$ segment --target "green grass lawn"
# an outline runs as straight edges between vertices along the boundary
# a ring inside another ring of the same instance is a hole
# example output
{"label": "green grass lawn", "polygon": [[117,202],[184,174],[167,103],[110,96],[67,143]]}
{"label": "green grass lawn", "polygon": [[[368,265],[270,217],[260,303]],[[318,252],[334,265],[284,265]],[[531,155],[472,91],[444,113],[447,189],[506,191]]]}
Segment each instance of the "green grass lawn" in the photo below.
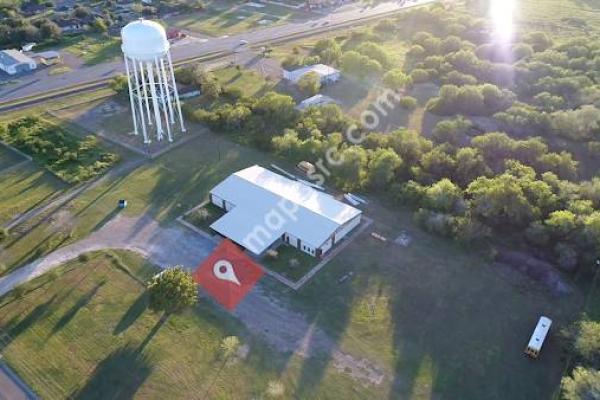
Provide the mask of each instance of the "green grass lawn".
{"label": "green grass lawn", "polygon": [[[43,170],[37,167],[32,163],[27,163],[0,176],[0,225],[6,223],[15,216],[24,212],[42,202],[52,196],[64,191],[68,185],[50,173]],[[5,263],[6,259],[0,262]]]}
{"label": "green grass lawn", "polygon": [[80,35],[66,36],[65,37],[59,47],[60,50],[68,52],[84,60],[86,65],[92,65],[102,63],[116,58],[121,55],[121,51],[120,46],[121,42],[119,38],[97,34],[84,34]]}
{"label": "green grass lawn", "polygon": [[[221,8],[211,7],[204,11],[195,12],[184,15],[178,15],[166,21],[169,25],[213,36],[218,36],[236,34],[250,30],[280,24],[296,16],[304,16],[305,13],[276,5],[266,5],[266,7],[258,8],[247,6],[230,6]],[[260,20],[267,20],[271,23],[261,25]]]}
{"label": "green grass lawn", "polygon": [[[44,399],[74,398],[78,399],[139,398],[249,398],[264,393],[269,380],[277,378],[278,359],[260,343],[246,336],[234,319],[204,302],[180,315],[173,315],[161,326],[159,315],[147,309],[148,300],[143,284],[156,270],[135,254],[119,252],[117,261],[103,254],[95,254],[88,262],[72,261],[56,272],[36,280],[19,290],[23,297],[8,296],[0,300],[0,323],[3,334],[2,347],[3,359]],[[242,342],[250,346],[250,352],[246,360],[231,360],[227,363],[220,353],[220,341],[228,335],[239,335]]]}
{"label": "green grass lawn", "polygon": [[282,244],[275,250],[278,254],[275,256],[264,255],[260,262],[267,268],[284,276],[294,282],[296,282],[317,265],[320,260],[289,245]]}
{"label": "green grass lawn", "polygon": [[210,233],[210,225],[226,213],[223,210],[216,206],[211,203],[207,203],[207,204],[185,215],[184,220],[195,226],[200,229]]}
{"label": "green grass lawn", "polygon": [[547,30],[551,32],[554,39],[568,39],[575,35],[581,35],[586,33],[584,28],[575,25],[582,20],[588,28],[596,29],[600,29],[600,3],[595,0],[524,0],[517,2],[517,10],[516,14],[518,23],[523,30]]}
{"label": "green grass lawn", "polygon": [[0,174],[3,170],[19,163],[26,160],[26,159],[15,151],[1,144],[0,145]]}

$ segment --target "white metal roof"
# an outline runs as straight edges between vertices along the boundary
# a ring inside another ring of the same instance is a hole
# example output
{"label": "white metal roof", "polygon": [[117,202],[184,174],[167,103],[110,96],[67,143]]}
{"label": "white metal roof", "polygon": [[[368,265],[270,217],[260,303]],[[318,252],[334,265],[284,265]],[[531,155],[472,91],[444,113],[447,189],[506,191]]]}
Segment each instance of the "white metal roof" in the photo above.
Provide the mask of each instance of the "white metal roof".
{"label": "white metal roof", "polygon": [[317,94],[302,101],[298,104],[297,108],[301,110],[302,110],[311,106],[315,106],[332,103],[335,102],[331,97],[320,94]]}
{"label": "white metal roof", "polygon": [[[337,200],[331,196],[299,182],[289,179],[257,165],[254,165],[231,175],[211,190],[212,194],[235,205],[227,214],[212,224],[211,228],[257,254],[261,253],[285,233],[292,235],[315,248],[320,246],[342,225],[359,215],[361,211]],[[261,240],[254,240],[258,236]]]}
{"label": "white metal roof", "polygon": [[27,64],[36,63],[31,58],[19,51],[14,49],[9,49],[0,51],[0,63],[6,66],[10,66],[16,64]]}
{"label": "white metal roof", "polygon": [[544,316],[541,316],[531,337],[529,342],[528,347],[536,351],[540,351],[545,339],[548,332],[552,323],[550,319]]}
{"label": "white metal roof", "polygon": [[301,77],[310,72],[315,72],[321,77],[325,77],[333,75],[339,73],[338,69],[322,64],[316,64],[297,69],[292,71],[285,71],[287,72],[284,77],[296,83],[300,80]]}

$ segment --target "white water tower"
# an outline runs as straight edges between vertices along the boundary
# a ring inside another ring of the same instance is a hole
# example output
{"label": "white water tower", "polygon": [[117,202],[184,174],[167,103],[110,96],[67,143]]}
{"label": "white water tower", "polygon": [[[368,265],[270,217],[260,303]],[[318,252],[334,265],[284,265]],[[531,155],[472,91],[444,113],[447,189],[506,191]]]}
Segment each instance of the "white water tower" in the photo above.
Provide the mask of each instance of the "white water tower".
{"label": "white water tower", "polygon": [[164,138],[165,130],[169,142],[173,141],[173,129],[178,118],[181,132],[186,132],[185,128],[169,50],[170,46],[164,29],[160,24],[148,20],[140,19],[127,24],[121,31],[122,43],[129,88],[129,95],[134,128],[134,134],[139,135],[138,126],[141,126],[145,144],[152,143],[148,133],[155,127],[156,138],[159,142]]}

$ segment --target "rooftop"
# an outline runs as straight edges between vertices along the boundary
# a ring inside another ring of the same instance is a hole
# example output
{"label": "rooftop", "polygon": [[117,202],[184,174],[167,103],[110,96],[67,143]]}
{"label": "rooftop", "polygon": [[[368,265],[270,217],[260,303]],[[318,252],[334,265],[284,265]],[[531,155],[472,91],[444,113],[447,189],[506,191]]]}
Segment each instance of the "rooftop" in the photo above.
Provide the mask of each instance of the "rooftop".
{"label": "rooftop", "polygon": [[[320,247],[342,225],[359,215],[361,211],[337,200],[330,195],[319,191],[298,181],[286,178],[262,167],[254,165],[231,175],[211,190],[211,194],[234,204],[234,208],[221,218],[212,224],[211,228],[250,250],[256,254],[260,254],[285,233],[289,233],[314,247]],[[257,232],[261,232],[260,241],[255,241]]]}
{"label": "rooftop", "polygon": [[322,64],[316,64],[304,67],[288,72],[287,79],[288,79],[296,83],[301,77],[310,72],[315,72],[321,77],[325,77],[339,73],[338,69]]}
{"label": "rooftop", "polygon": [[19,51],[14,49],[4,50],[0,51],[0,63],[6,66],[10,66],[16,64],[25,63],[29,64],[35,62],[31,58]]}

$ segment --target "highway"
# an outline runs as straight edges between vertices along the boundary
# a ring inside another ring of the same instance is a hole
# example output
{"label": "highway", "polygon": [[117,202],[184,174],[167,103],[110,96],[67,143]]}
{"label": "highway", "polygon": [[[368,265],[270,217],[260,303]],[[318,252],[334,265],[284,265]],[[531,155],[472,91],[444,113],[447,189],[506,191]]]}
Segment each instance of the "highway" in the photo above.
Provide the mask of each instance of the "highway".
{"label": "highway", "polygon": [[[287,38],[306,35],[353,25],[367,19],[371,19],[397,12],[403,9],[432,2],[436,0],[398,0],[400,1],[382,3],[375,6],[354,5],[342,7],[342,9],[312,20],[299,22],[292,22],[282,25],[264,28],[236,35],[211,38],[203,42],[199,41],[193,41],[185,44],[172,46],[171,53],[174,62],[201,57],[208,54],[221,53],[229,55],[242,39],[248,42],[249,46],[273,43]],[[122,59],[90,66],[84,66],[60,75],[48,75],[47,71],[37,71],[31,74],[18,77],[15,83],[10,83],[0,86],[0,104],[67,88],[107,79],[125,71]]]}

